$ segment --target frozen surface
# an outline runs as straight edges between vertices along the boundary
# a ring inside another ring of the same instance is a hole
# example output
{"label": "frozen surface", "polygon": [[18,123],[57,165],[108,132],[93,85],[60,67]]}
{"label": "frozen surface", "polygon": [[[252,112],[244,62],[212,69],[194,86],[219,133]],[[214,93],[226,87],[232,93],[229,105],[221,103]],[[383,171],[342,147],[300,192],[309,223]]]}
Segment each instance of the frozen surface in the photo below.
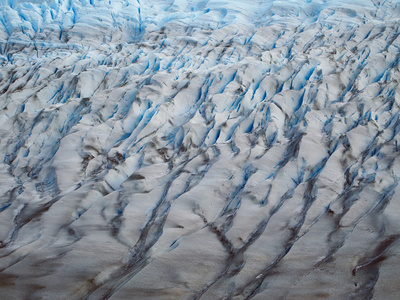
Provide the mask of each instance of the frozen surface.
{"label": "frozen surface", "polygon": [[397,299],[400,292],[400,208],[399,191],[400,73],[400,5],[396,0],[322,1],[238,1],[140,0],[104,1],[88,0],[28,1],[0,0],[0,271],[0,299]]}

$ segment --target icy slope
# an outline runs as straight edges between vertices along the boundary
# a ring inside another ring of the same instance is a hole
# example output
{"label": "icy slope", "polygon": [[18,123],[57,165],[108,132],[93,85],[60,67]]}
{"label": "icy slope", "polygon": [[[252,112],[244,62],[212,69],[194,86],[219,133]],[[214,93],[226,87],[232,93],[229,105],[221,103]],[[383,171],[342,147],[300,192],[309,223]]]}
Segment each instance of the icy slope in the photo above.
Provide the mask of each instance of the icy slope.
{"label": "icy slope", "polygon": [[3,159],[0,168],[0,296],[5,299],[299,299],[395,299],[399,289],[399,187],[400,165],[398,151],[400,124],[399,106],[400,6],[396,1],[291,1],[53,1],[0,1],[0,153]]}

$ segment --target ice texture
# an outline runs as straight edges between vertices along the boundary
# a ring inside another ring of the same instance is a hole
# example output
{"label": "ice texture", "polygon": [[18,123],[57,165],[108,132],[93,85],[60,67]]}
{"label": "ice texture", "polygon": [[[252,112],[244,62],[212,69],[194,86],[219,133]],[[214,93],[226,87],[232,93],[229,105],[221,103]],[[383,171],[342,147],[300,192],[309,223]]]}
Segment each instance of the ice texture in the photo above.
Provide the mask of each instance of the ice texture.
{"label": "ice texture", "polygon": [[301,0],[297,1],[137,0],[0,0],[0,272],[0,299],[385,299],[397,299],[400,292],[400,222],[399,177],[400,87],[400,3],[394,0]]}

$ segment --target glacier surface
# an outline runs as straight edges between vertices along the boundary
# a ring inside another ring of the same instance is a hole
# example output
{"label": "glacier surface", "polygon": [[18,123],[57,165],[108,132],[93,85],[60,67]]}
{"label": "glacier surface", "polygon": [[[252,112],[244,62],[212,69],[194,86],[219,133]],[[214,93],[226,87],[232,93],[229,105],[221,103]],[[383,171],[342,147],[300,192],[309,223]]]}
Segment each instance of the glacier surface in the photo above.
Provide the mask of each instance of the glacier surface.
{"label": "glacier surface", "polygon": [[0,0],[0,272],[0,297],[4,299],[395,299],[400,291],[399,270],[400,205],[399,194],[400,159],[399,154],[400,106],[400,4],[394,0],[327,1],[323,0],[198,1],[182,0]]}

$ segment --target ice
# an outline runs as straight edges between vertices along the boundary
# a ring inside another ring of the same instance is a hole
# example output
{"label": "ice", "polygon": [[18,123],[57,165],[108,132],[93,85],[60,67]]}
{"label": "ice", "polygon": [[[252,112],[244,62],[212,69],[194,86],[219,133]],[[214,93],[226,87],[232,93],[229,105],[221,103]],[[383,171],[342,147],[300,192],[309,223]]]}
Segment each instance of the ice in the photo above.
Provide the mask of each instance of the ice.
{"label": "ice", "polygon": [[128,299],[297,299],[301,298],[354,299],[396,299],[399,290],[395,265],[399,263],[398,185],[400,170],[398,158],[400,125],[399,104],[399,35],[400,5],[394,0],[380,1],[264,0],[260,1],[178,0],[0,0],[0,229],[0,298],[15,299]]}

